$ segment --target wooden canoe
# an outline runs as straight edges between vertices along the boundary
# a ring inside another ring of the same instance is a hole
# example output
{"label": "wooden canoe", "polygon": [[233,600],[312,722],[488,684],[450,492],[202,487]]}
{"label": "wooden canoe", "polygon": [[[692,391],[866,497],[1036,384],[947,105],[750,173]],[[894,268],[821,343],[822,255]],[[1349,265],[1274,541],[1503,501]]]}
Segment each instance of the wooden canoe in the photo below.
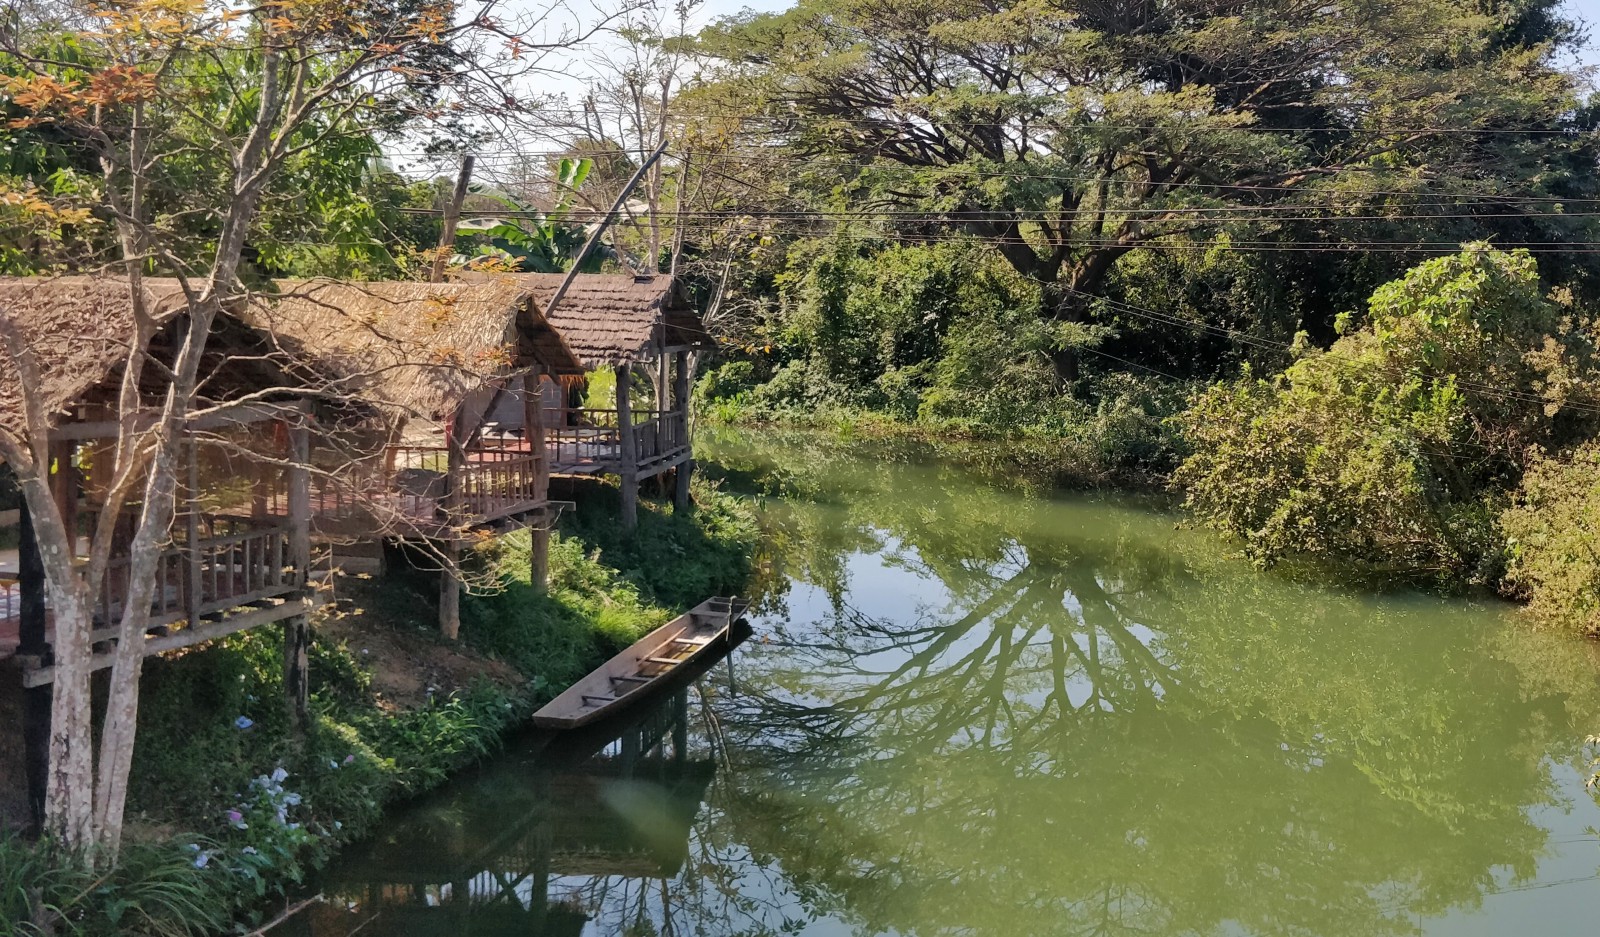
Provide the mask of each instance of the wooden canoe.
{"label": "wooden canoe", "polygon": [[661,689],[675,685],[674,675],[695,669],[691,665],[704,657],[723,654],[731,645],[733,628],[747,609],[749,604],[736,598],[716,597],[706,601],[650,633],[563,692],[531,717],[535,726],[548,729],[577,729],[655,696]]}

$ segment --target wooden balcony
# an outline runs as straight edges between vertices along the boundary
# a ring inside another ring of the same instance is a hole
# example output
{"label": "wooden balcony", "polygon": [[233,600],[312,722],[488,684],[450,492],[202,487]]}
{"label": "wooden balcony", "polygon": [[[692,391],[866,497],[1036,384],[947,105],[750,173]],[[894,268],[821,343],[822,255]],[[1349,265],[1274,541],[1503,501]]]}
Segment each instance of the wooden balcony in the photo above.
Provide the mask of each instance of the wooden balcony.
{"label": "wooden balcony", "polygon": [[[291,529],[286,522],[255,523],[220,517],[199,517],[187,525],[181,517],[176,538],[157,558],[146,643],[148,655],[181,648],[304,612],[306,570],[294,568]],[[96,644],[116,640],[129,592],[132,556],[113,555],[95,600],[91,640]],[[22,598],[15,571],[0,572],[0,658],[12,656],[18,649]],[[35,667],[24,677],[27,686],[50,682],[49,667]],[[94,656],[94,668],[110,666],[110,653],[99,653]],[[46,641],[50,640],[51,623],[46,605]],[[200,533],[191,543],[187,537],[190,529]]]}
{"label": "wooden balcony", "polygon": [[[550,457],[552,474],[571,475],[594,474],[622,474],[622,443],[617,410],[610,408],[586,408],[572,411],[573,425],[546,428],[546,449]],[[691,454],[686,414],[682,409],[667,411],[639,409],[631,412],[637,477],[643,479],[681,464]]]}
{"label": "wooden balcony", "polygon": [[[547,503],[548,477],[544,469],[545,455],[506,446],[474,447],[466,450],[452,470],[449,448],[441,445],[396,445],[386,447],[381,456],[366,461],[313,472],[310,484],[310,509],[313,528],[323,535],[365,537],[374,535],[449,539],[462,529],[483,526],[541,509]],[[251,512],[254,517],[281,517],[287,514],[287,497],[277,486],[269,483],[256,488]]]}

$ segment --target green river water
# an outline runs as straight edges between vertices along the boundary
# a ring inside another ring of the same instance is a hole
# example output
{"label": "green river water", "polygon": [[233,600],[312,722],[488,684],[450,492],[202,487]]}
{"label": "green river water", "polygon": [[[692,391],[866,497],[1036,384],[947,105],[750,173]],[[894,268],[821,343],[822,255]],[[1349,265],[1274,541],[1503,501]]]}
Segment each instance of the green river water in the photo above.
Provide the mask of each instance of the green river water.
{"label": "green river water", "polygon": [[1600,730],[1600,658],[1593,645],[1527,629],[1501,604],[1312,587],[1251,569],[1211,535],[1181,527],[1178,517],[1107,497],[1032,493],[981,471],[939,462],[902,446],[727,436],[705,445],[711,473],[759,504],[769,535],[755,586],[754,636],[687,695],[629,728],[623,741],[551,748],[531,738],[485,769],[399,817],[371,846],[353,851],[322,885],[330,900],[288,928],[310,935],[919,935],[1588,935],[1600,933],[1600,811],[1588,790],[1585,737]]}

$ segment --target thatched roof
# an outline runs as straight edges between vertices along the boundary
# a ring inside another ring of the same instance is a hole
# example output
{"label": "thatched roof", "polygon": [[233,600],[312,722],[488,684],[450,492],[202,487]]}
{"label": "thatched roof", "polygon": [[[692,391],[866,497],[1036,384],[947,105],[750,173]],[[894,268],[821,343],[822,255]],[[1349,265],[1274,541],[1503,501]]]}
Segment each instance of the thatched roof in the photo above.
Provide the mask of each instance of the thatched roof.
{"label": "thatched roof", "polygon": [[[37,359],[42,395],[54,423],[69,407],[112,378],[127,357],[134,321],[127,278],[102,276],[67,276],[59,277],[0,277],[0,394],[0,425],[17,433],[24,427],[21,385],[8,335],[26,342]],[[145,278],[143,282],[146,304],[159,321],[168,321],[186,308],[176,280]]]}
{"label": "thatched roof", "polygon": [[[710,343],[703,323],[674,277],[664,275],[635,277],[630,275],[579,274],[554,310],[548,311],[547,318],[588,368],[620,364],[653,357],[663,347],[707,347]],[[508,274],[486,273],[458,275],[463,282],[515,282],[531,290],[541,309],[546,309],[566,274]]]}
{"label": "thatched roof", "polygon": [[554,375],[575,375],[583,369],[572,350],[540,316],[527,286],[510,282],[437,284],[393,281],[355,282],[324,280],[278,281],[279,294],[258,296],[247,315],[253,326],[274,336],[284,349],[336,383],[336,388],[369,404],[399,409],[407,415],[441,419],[468,396],[503,375],[538,364]]}

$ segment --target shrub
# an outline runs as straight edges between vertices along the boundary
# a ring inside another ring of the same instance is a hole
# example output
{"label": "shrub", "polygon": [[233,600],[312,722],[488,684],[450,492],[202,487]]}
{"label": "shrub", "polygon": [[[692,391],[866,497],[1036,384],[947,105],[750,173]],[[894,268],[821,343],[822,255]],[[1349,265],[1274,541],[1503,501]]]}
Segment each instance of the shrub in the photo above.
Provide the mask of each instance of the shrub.
{"label": "shrub", "polygon": [[1513,592],[1530,600],[1530,610],[1548,622],[1600,636],[1600,444],[1590,443],[1566,459],[1537,458],[1525,476],[1517,502],[1501,516],[1508,543],[1507,587]]}
{"label": "shrub", "polygon": [[1243,538],[1249,553],[1264,564],[1295,555],[1356,564],[1413,577],[1492,582],[1499,562],[1497,518],[1529,446],[1565,440],[1586,429],[1586,419],[1566,403],[1593,394],[1596,385],[1590,336],[1574,326],[1569,312],[1541,297],[1532,257],[1472,245],[1457,255],[1430,260],[1373,293],[1367,326],[1339,340],[1328,352],[1304,357],[1273,381],[1245,379],[1212,387],[1198,396],[1181,422],[1191,453],[1174,479],[1203,521]]}

